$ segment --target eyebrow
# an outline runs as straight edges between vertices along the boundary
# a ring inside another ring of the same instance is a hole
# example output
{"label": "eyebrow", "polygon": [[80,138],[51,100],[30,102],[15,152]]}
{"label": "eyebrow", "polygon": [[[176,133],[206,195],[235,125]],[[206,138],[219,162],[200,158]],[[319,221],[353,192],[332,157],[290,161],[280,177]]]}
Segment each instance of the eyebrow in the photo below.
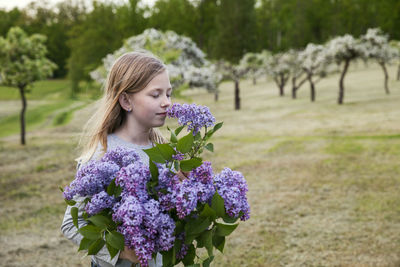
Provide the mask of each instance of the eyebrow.
{"label": "eyebrow", "polygon": [[[164,91],[164,89],[162,88],[152,88],[151,91]],[[165,90],[167,91],[171,90],[172,92],[172,87],[170,87]]]}

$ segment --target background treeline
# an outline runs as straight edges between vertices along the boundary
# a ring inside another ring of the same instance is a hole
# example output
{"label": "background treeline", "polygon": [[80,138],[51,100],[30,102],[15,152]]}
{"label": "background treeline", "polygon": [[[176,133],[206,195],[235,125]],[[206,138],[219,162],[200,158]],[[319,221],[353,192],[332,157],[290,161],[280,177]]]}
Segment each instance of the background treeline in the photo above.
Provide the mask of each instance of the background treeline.
{"label": "background treeline", "polygon": [[377,1],[363,0],[225,0],[158,0],[152,8],[147,7],[139,0],[130,0],[117,4],[112,2],[94,1],[90,8],[81,1],[66,0],[54,6],[45,1],[34,1],[26,9],[0,10],[0,35],[5,36],[11,26],[19,26],[30,34],[41,33],[47,36],[48,58],[57,64],[58,68],[54,73],[55,78],[68,76],[77,90],[79,81],[90,79],[88,73],[99,65],[103,57],[121,46],[125,38],[142,33],[147,28],[155,28],[161,30],[172,30],[179,34],[185,35],[193,39],[202,50],[206,52],[211,59],[226,59],[235,63],[247,52],[257,52],[265,49],[275,52],[304,47],[309,43],[323,43],[335,36],[347,33],[358,36],[364,33],[368,28],[379,27],[393,39],[400,39],[400,2],[396,0],[381,0]]}

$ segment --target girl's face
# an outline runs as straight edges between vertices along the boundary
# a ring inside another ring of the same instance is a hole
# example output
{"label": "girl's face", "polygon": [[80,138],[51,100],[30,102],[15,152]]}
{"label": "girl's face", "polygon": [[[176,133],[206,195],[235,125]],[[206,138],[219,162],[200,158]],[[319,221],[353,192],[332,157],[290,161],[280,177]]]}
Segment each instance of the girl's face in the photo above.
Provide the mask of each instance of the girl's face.
{"label": "girl's face", "polygon": [[163,125],[165,121],[166,117],[166,110],[171,104],[171,96],[172,90],[167,70],[163,72],[154,77],[144,89],[138,92],[131,95],[132,110],[130,114],[137,124],[142,126],[143,128],[147,129],[155,127],[159,127]]}

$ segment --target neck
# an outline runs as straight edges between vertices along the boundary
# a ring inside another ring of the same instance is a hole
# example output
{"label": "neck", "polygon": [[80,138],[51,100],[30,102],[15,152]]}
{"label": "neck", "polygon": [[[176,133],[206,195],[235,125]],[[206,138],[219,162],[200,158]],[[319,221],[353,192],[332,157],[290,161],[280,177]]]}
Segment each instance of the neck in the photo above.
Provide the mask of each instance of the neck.
{"label": "neck", "polygon": [[115,135],[128,142],[138,145],[148,145],[151,143],[150,138],[150,128],[147,128],[141,127],[133,122],[134,121],[126,121],[123,125],[114,132]]}

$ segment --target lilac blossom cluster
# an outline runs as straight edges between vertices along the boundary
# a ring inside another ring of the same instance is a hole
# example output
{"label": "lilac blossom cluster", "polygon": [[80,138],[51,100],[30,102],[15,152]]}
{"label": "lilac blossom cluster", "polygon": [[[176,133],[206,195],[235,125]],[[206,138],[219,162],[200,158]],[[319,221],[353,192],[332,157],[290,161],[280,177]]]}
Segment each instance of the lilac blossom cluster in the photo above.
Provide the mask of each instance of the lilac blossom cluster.
{"label": "lilac blossom cluster", "polygon": [[246,193],[248,190],[247,184],[245,179],[241,173],[237,171],[233,171],[228,168],[224,168],[222,172],[214,176],[214,180],[217,191],[221,196],[224,200],[225,207],[227,214],[231,217],[238,217],[242,213],[240,218],[242,221],[246,220],[250,218],[250,209],[249,205],[247,201]]}
{"label": "lilac blossom cluster", "polygon": [[198,203],[210,203],[211,200],[215,192],[215,188],[213,184],[213,171],[210,162],[203,162],[203,164],[189,173],[188,178],[177,184],[174,189],[172,198],[173,198],[175,202],[175,206],[177,214],[180,219],[187,217],[196,208]]}
{"label": "lilac blossom cluster", "polygon": [[179,125],[187,126],[189,131],[193,130],[193,135],[195,135],[199,132],[202,127],[212,127],[215,123],[215,118],[211,113],[208,107],[199,105],[191,104],[182,104],[174,103],[167,111],[167,115],[172,118],[177,118]]}
{"label": "lilac blossom cluster", "polygon": [[88,215],[94,215],[100,212],[105,209],[113,207],[116,201],[114,197],[109,195],[104,191],[100,191],[102,192],[95,194],[87,204],[85,207],[85,211],[86,211]]}
{"label": "lilac blossom cluster", "polygon": [[173,245],[175,240],[174,235],[175,223],[171,217],[160,208],[160,202],[150,198],[147,192],[146,185],[150,178],[150,172],[148,167],[140,161],[137,161],[121,169],[117,175],[116,184],[123,188],[120,202],[115,205],[113,211],[113,220],[122,224],[117,229],[125,236],[125,245],[135,250],[142,266],[147,266],[149,259],[150,261],[154,252],[169,250]]}
{"label": "lilac blossom cluster", "polygon": [[[156,252],[168,250],[173,246],[175,239],[174,235],[175,223],[173,219],[166,213],[160,202],[149,197],[147,190],[147,183],[150,179],[150,174],[149,167],[141,161],[137,153],[133,150],[128,150],[121,148],[117,148],[108,152],[98,161],[92,160],[78,170],[75,180],[71,184],[65,188],[64,193],[65,199],[70,200],[76,196],[89,197],[89,201],[85,207],[86,213],[90,216],[97,214],[105,209],[110,209],[112,218],[114,221],[119,223],[117,230],[123,234],[126,246],[135,250],[142,266],[148,266],[148,262]],[[175,180],[171,179],[171,172],[164,167],[164,176],[160,180],[163,187],[168,188],[172,191],[174,183],[178,183],[177,176]],[[119,197],[115,197],[110,195],[106,192],[107,188],[114,178],[116,185],[121,187],[122,191]]]}
{"label": "lilac blossom cluster", "polygon": [[66,187],[63,194],[65,199],[70,200],[75,196],[82,196],[80,197],[92,196],[105,190],[105,189],[110,183],[114,178],[116,174],[120,169],[118,165],[113,162],[107,162],[92,160],[86,164],[86,165],[79,169],[74,180],[71,182],[70,186]]}

